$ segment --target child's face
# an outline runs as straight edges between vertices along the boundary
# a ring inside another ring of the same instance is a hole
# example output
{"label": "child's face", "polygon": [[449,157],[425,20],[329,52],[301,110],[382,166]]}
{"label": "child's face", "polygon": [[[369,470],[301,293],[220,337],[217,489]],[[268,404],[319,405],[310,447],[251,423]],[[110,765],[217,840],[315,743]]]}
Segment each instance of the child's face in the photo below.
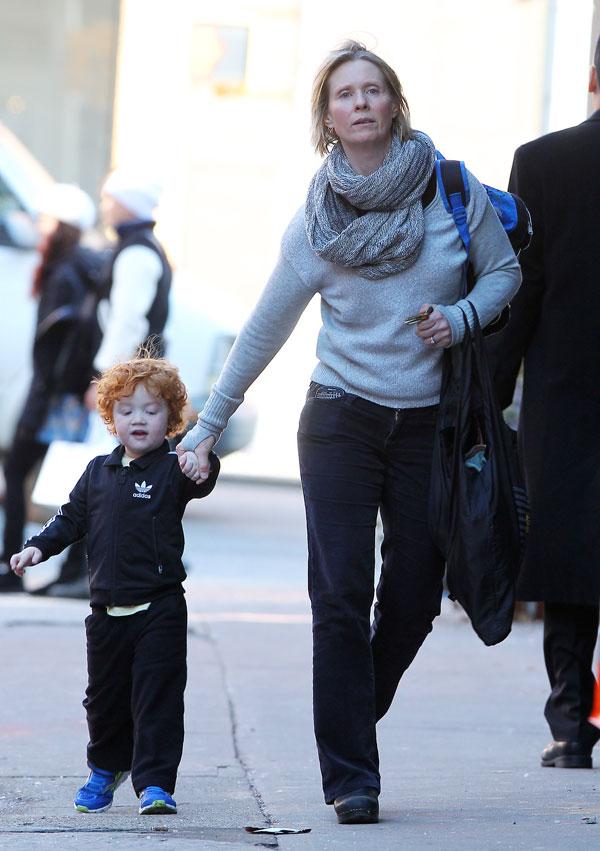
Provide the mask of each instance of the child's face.
{"label": "child's face", "polygon": [[138,383],[132,395],[116,400],[113,405],[113,420],[116,434],[123,445],[128,456],[135,459],[159,447],[162,443],[166,434],[168,418],[168,410],[166,402],[161,398],[150,393],[142,383]]}

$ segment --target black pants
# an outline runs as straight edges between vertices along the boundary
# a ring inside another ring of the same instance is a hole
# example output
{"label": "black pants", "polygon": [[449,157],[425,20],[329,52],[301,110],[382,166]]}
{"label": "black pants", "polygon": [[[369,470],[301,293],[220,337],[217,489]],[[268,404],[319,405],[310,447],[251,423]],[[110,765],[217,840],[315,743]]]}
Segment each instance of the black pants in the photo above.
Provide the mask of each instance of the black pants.
{"label": "black pants", "polygon": [[588,723],[588,719],[592,706],[595,681],[592,669],[594,649],[598,635],[599,617],[599,605],[592,606],[552,603],[544,603],[544,654],[551,690],[545,709],[545,716],[555,741],[578,741],[585,745],[593,745],[600,736],[600,730]]}
{"label": "black pants", "polygon": [[[29,438],[16,438],[4,464],[4,474],[6,486],[4,505],[5,522],[3,537],[3,558],[8,561],[13,554],[21,550],[24,542],[24,531],[26,515],[25,482],[35,465],[43,460],[48,450],[48,445]],[[70,547],[65,561],[61,567],[60,580],[71,581],[87,574],[87,559],[85,541],[80,541]]]}
{"label": "black pants", "polygon": [[[309,588],[313,617],[313,690],[315,730],[326,802],[361,787],[381,788],[375,725],[390,706],[400,678],[414,658],[440,610],[444,561],[430,538],[427,526],[427,507],[436,407],[396,411],[346,393],[338,398],[313,398],[324,390],[313,384],[301,415],[298,438],[301,476],[307,517],[309,561]],[[372,628],[369,617],[373,599],[375,531],[379,509],[383,523],[382,567]]]}
{"label": "black pants", "polygon": [[158,786],[173,795],[183,744],[184,691],[186,682],[187,609],[183,595],[173,595],[153,602],[148,610],[124,617],[109,616],[104,609],[95,609],[86,621],[88,672],[88,686],[83,704],[86,709],[90,741],[87,750],[88,761],[97,767],[111,771],[130,771],[136,795],[149,785]]}

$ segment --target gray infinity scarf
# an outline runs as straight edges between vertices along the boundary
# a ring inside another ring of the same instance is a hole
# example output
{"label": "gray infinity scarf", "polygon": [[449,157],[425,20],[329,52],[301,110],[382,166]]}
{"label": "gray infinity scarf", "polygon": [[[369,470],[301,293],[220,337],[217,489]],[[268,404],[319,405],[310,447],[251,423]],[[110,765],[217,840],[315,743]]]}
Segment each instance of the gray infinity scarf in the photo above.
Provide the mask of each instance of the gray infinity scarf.
{"label": "gray infinity scarf", "polygon": [[408,268],[418,259],[424,234],[424,217],[421,199],[431,175],[435,160],[435,148],[431,139],[422,132],[414,131],[412,138],[403,142],[394,134],[390,148],[382,165],[368,176],[357,174],[350,165],[341,145],[336,144],[314,176],[309,187],[305,209],[305,226],[311,247],[322,259],[344,266],[355,268],[361,277],[377,280]]}

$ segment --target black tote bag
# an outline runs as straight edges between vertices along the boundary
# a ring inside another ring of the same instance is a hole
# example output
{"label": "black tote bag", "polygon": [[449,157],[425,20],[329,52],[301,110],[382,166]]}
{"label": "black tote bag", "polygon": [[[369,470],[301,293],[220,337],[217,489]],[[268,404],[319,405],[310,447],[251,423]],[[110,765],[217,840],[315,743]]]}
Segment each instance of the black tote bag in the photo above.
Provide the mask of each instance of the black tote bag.
{"label": "black tote bag", "polygon": [[518,457],[516,433],[505,423],[492,384],[483,343],[483,335],[475,308],[469,301],[475,324],[472,331],[463,312],[465,333],[463,341],[445,352],[439,412],[435,436],[429,508],[429,524],[432,537],[446,559],[446,578],[450,598],[458,601],[466,611],[477,634],[487,646],[503,641],[511,630],[515,601],[515,585],[522,559],[529,518],[525,488]]}

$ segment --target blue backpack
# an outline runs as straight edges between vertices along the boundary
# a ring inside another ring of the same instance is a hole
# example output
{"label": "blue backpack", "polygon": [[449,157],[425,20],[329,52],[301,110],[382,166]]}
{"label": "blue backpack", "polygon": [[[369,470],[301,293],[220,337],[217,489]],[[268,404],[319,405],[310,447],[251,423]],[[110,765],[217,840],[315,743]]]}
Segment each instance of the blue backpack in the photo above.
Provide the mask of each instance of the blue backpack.
{"label": "blue backpack", "polygon": [[[471,238],[467,221],[467,207],[470,195],[469,185],[464,162],[456,160],[445,160],[438,151],[435,166],[439,190],[446,210],[452,215],[466,253],[463,281],[463,299],[469,293],[475,283],[472,267],[470,263],[470,250]],[[511,193],[483,184],[489,199],[506,233],[517,256],[529,244],[532,233],[532,226],[530,214],[522,199]],[[499,315],[484,330],[485,335],[501,330],[508,322],[510,315],[510,308],[508,304]]]}

